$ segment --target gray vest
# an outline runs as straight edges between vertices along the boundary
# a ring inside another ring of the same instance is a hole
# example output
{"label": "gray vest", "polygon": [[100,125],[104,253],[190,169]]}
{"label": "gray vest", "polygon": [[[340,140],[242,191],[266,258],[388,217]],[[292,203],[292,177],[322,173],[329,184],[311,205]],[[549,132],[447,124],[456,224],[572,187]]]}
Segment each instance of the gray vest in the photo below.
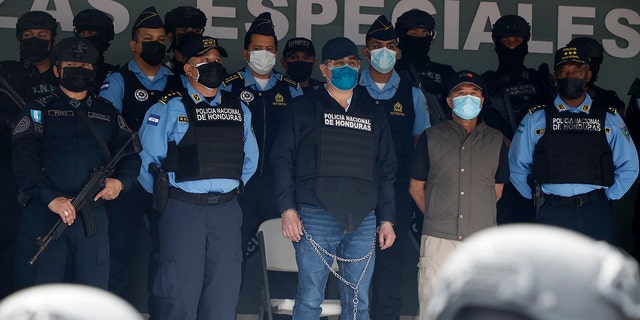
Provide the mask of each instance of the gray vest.
{"label": "gray vest", "polygon": [[468,135],[462,126],[451,120],[447,120],[427,129],[426,134],[428,141],[429,170],[426,188],[426,209],[423,227],[423,234],[447,239],[462,240],[471,234],[482,229],[496,225],[496,206],[495,177],[499,164],[500,152],[503,141],[502,133],[487,126],[484,122],[480,122],[472,132]]}

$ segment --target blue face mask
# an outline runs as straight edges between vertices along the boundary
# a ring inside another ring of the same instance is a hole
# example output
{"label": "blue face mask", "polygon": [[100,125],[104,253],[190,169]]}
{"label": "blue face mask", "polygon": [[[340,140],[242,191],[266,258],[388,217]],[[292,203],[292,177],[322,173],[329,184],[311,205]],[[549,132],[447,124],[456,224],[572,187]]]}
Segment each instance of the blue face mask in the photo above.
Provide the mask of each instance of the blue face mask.
{"label": "blue face mask", "polygon": [[369,51],[371,56],[370,58],[370,62],[373,68],[379,72],[385,74],[391,71],[394,67],[396,60],[396,52],[385,47]]}
{"label": "blue face mask", "polygon": [[347,91],[353,89],[357,85],[358,75],[358,69],[349,66],[349,65],[345,65],[341,67],[330,67],[331,73],[331,77],[330,81],[333,86],[339,90],[343,91]]}
{"label": "blue face mask", "polygon": [[453,110],[454,114],[460,118],[466,120],[470,120],[476,118],[480,112],[481,108],[481,99],[478,97],[470,95],[466,95],[464,96],[460,96],[452,99],[454,107]]}

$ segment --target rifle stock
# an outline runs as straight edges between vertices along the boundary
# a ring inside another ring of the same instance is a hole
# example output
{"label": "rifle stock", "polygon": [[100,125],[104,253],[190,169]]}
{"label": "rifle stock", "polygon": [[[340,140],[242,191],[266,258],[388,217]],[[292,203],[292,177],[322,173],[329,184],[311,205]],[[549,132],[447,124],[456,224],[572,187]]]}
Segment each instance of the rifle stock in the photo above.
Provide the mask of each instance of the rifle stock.
{"label": "rifle stock", "polygon": [[[133,132],[131,136],[114,157],[109,162],[107,165],[101,167],[92,174],[90,179],[72,201],[73,206],[77,212],[82,212],[85,226],[85,233],[88,238],[96,233],[95,221],[92,211],[88,208],[94,203],[93,198],[98,192],[104,188],[105,180],[112,175],[118,162],[124,157],[141,151],[141,145],[137,133]],[[46,249],[51,241],[56,240],[61,236],[68,227],[60,218],[46,235],[41,236],[36,239],[38,241],[39,247],[35,254],[28,262],[31,266],[35,263],[39,257]],[[126,150],[130,143],[133,147],[133,151]]]}

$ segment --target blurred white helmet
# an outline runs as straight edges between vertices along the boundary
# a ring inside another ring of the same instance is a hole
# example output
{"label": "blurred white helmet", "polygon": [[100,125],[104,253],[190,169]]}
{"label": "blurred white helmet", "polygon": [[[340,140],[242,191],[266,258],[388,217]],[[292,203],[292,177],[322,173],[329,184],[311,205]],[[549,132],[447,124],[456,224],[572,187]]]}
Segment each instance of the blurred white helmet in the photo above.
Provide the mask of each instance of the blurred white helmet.
{"label": "blurred white helmet", "polygon": [[66,284],[49,284],[30,287],[12,294],[0,302],[0,320],[123,320],[142,320],[143,318],[140,313],[124,300],[113,294],[101,289],[82,285]]}
{"label": "blurred white helmet", "polygon": [[548,226],[523,224],[506,226],[483,231],[471,237],[456,250],[445,263],[435,284],[434,295],[429,305],[426,320],[572,320],[576,319],[613,320],[640,319],[640,282],[637,262],[612,246],[568,230]]}

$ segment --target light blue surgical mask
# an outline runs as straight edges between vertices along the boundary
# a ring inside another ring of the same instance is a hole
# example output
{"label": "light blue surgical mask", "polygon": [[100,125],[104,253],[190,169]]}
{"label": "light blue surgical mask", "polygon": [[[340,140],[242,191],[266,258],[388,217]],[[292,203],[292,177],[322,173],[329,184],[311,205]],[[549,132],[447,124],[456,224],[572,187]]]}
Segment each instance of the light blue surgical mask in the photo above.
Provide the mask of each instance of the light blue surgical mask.
{"label": "light blue surgical mask", "polygon": [[331,71],[331,77],[330,81],[333,86],[337,89],[343,91],[347,91],[353,89],[357,85],[358,75],[358,69],[345,64],[344,66],[340,67],[328,67]]}
{"label": "light blue surgical mask", "polygon": [[481,108],[481,98],[474,96],[468,95],[452,98],[454,107],[453,111],[455,115],[462,119],[466,120],[470,120],[476,118],[480,112]]}
{"label": "light blue surgical mask", "polygon": [[370,51],[370,62],[372,67],[380,73],[385,74],[391,71],[394,67],[396,60],[396,52],[385,47],[377,49]]}

